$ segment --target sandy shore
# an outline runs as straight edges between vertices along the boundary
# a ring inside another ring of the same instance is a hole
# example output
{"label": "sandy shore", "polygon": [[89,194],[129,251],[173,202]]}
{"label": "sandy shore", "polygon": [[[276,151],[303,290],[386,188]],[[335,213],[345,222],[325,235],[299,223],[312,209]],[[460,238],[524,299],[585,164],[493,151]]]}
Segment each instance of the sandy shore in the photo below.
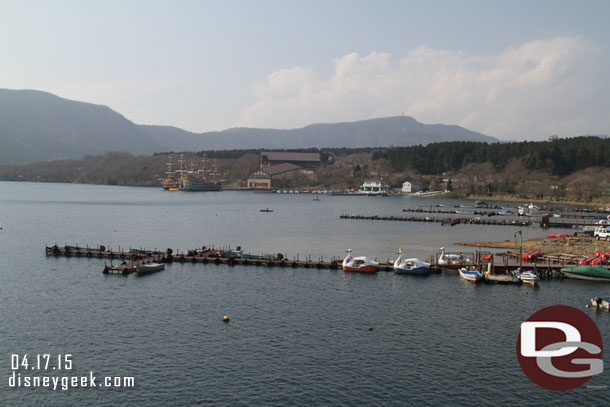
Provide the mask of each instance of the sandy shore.
{"label": "sandy shore", "polygon": [[[590,236],[569,236],[571,237],[549,238],[540,238],[523,240],[523,253],[531,251],[538,250],[546,255],[554,255],[565,254],[585,256],[591,256],[596,251],[610,251],[610,242],[596,240]],[[463,246],[468,246],[486,248],[495,248],[506,249],[512,252],[519,252],[519,241],[506,240],[497,242],[464,242],[459,244]]]}

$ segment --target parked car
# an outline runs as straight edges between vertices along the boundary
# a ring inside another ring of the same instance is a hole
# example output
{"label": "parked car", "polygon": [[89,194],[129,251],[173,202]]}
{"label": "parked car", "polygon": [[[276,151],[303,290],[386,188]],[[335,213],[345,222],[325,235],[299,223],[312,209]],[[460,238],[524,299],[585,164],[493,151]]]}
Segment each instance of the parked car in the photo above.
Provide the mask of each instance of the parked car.
{"label": "parked car", "polygon": [[595,239],[599,240],[603,240],[610,241],[610,230],[606,227],[597,227],[594,232],[594,235]]}

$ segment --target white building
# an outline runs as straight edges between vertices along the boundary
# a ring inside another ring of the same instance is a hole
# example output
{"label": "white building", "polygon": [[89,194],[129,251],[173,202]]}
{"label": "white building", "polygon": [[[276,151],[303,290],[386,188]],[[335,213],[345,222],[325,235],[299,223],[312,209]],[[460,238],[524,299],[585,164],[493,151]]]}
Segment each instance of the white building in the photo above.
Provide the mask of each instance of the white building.
{"label": "white building", "polygon": [[363,194],[374,195],[384,195],[388,193],[389,189],[389,184],[382,180],[366,180],[360,187],[359,192]]}
{"label": "white building", "polygon": [[422,190],[421,186],[419,184],[407,181],[405,181],[402,185],[402,192],[403,194],[421,192]]}

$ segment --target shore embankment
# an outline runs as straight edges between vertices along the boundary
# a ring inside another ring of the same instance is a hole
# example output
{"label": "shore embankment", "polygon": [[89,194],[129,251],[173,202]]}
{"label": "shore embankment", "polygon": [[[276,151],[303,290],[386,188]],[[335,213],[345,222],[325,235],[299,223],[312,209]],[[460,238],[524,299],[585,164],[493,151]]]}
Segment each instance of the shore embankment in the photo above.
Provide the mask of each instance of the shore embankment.
{"label": "shore embankment", "polygon": [[[565,254],[581,256],[590,256],[597,251],[606,251],[610,250],[610,242],[595,239],[591,236],[585,235],[579,235],[577,236],[536,238],[523,240],[522,245],[522,249],[524,253],[538,250],[546,255],[558,255]],[[505,240],[502,241],[462,242],[458,244],[464,246],[504,249],[518,253],[520,250],[520,240]]]}

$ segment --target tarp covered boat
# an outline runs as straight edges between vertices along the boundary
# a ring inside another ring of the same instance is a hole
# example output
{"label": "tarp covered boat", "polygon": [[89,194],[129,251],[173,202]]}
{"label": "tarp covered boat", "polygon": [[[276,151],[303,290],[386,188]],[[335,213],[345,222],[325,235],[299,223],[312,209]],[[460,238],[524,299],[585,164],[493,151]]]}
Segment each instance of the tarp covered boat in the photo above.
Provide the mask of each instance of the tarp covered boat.
{"label": "tarp covered boat", "polygon": [[597,281],[601,281],[610,282],[610,270],[604,266],[598,265],[583,265],[583,266],[563,268],[561,270],[566,277],[570,278],[586,280]]}

